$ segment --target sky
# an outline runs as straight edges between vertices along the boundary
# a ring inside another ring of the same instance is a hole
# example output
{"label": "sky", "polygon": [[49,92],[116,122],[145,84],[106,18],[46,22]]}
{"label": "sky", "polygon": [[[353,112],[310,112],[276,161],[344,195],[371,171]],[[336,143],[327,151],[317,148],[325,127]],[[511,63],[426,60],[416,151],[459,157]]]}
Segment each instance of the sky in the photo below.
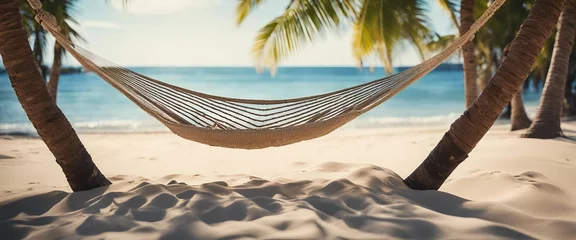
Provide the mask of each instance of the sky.
{"label": "sky", "polygon": [[[241,26],[235,25],[235,10],[236,0],[133,0],[127,8],[123,8],[120,0],[80,0],[73,15],[79,22],[78,30],[87,41],[80,45],[101,56],[123,66],[253,66],[250,51],[255,36],[259,28],[280,14],[288,4],[289,0],[268,0],[251,14]],[[279,66],[355,66],[350,45],[351,41],[351,30],[336,34],[331,34],[312,45],[307,45]],[[431,0],[429,0],[428,15],[432,21],[434,29],[441,34],[448,34],[456,31],[452,26],[448,15]],[[397,67],[418,64],[421,60],[409,46],[399,50],[394,63]],[[68,56],[64,59],[64,65],[79,65],[72,57]],[[46,59],[51,59],[50,50]]]}

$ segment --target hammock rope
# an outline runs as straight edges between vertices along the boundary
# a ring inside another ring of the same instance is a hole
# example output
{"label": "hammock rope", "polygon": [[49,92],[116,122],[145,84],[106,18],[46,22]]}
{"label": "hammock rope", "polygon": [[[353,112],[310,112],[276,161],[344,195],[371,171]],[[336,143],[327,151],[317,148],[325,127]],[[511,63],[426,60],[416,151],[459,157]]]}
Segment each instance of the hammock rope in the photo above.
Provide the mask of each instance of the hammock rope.
{"label": "hammock rope", "polygon": [[44,11],[39,0],[28,0],[35,12],[35,18],[86,70],[94,72],[150,115],[158,120],[177,135],[186,139],[213,146],[232,148],[255,149],[286,145],[323,136],[331,132],[389,99],[434,69],[467,42],[473,39],[474,35],[506,0],[495,0],[480,18],[471,26],[470,30],[462,35],[444,50],[427,60],[411,68],[396,74],[355,86],[324,94],[297,98],[278,100],[260,100],[222,97],[199,92],[172,85],[143,75],[122,67],[83,48],[72,44],[59,30],[54,16]]}

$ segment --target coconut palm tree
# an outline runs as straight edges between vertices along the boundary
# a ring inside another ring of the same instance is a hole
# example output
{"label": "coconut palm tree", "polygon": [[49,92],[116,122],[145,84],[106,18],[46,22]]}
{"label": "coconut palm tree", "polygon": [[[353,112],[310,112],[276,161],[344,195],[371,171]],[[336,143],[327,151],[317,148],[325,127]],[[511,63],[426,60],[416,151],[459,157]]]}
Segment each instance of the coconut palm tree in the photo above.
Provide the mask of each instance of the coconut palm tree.
{"label": "coconut palm tree", "polygon": [[[70,14],[76,1],[74,0],[52,0],[48,6],[45,5],[44,9],[52,14],[56,19],[61,33],[68,38],[71,42],[76,42],[73,40],[85,41],[76,30],[71,27],[68,22],[79,24]],[[62,64],[62,57],[65,55],[65,51],[59,43],[55,41],[54,46],[53,62],[50,71],[49,79],[47,84],[49,92],[55,101],[57,100],[58,85]]]}
{"label": "coconut palm tree", "polygon": [[536,59],[546,40],[551,34],[565,2],[564,0],[536,0],[528,16],[521,27],[516,37],[511,43],[509,52],[486,87],[475,101],[451,126],[437,145],[419,167],[410,175],[404,181],[406,185],[413,189],[432,190],[438,189],[447,178],[460,163],[466,159],[469,154],[494,123],[502,111],[522,86],[523,81],[527,78]]}
{"label": "coconut palm tree", "polygon": [[[475,54],[474,41],[470,41],[463,45],[462,50],[463,59],[465,90],[465,106],[468,107],[474,102],[478,95],[477,80],[478,76],[477,71],[477,64]],[[460,34],[467,32],[470,28],[470,27],[474,22],[474,14],[475,0],[461,0],[460,13],[460,20],[461,24],[460,29]]]}
{"label": "coconut palm tree", "polygon": [[72,190],[77,191],[86,190],[111,184],[98,169],[68,120],[52,99],[48,92],[37,63],[32,52],[28,39],[28,34],[24,27],[17,2],[13,0],[0,0],[0,54],[9,77],[18,99],[30,120],[41,138],[53,154],[63,171]]}
{"label": "coconut palm tree", "polygon": [[40,68],[43,78],[46,79],[48,72],[48,67],[44,63],[45,50],[47,43],[47,34],[45,30],[34,19],[34,11],[29,5],[26,0],[19,0],[19,6],[22,17],[24,21],[24,25],[30,36],[33,40],[33,53]]}
{"label": "coconut palm tree", "polygon": [[520,91],[515,94],[510,104],[511,106],[511,131],[514,131],[529,128],[532,122],[527,115],[524,106],[522,94],[522,88]]}
{"label": "coconut palm tree", "polygon": [[531,138],[540,138],[545,139],[559,137],[563,135],[560,125],[562,112],[566,81],[568,72],[571,52],[573,48],[576,31],[576,10],[575,3],[569,0],[565,6],[561,15],[553,51],[552,59],[540,102],[534,121],[526,133],[521,136]]}
{"label": "coconut palm tree", "polygon": [[[425,15],[426,1],[420,0],[309,0],[291,0],[284,13],[262,27],[257,34],[252,50],[253,57],[257,68],[269,68],[274,70],[278,63],[286,59],[300,49],[305,44],[319,40],[328,32],[339,32],[351,26],[353,31],[352,48],[354,56],[359,65],[372,59],[378,59],[384,66],[388,73],[393,72],[393,50],[406,40],[416,48],[422,58],[424,58],[426,40],[432,33],[429,29],[429,21]],[[239,0],[236,8],[237,24],[241,24],[253,9],[265,1],[259,0]],[[452,20],[456,19],[453,11],[457,5],[454,0],[439,0],[442,6],[450,12]]]}
{"label": "coconut palm tree", "polygon": [[[478,64],[478,68],[481,72],[480,90],[484,88],[492,74],[501,62],[503,57],[506,53],[506,48],[513,39],[523,21],[527,16],[530,9],[534,2],[533,0],[519,0],[517,1],[507,1],[499,10],[476,35],[475,44],[478,50],[477,54]],[[531,122],[526,113],[522,97],[522,92],[516,94],[504,112],[501,117],[510,119],[512,131],[530,127]],[[476,0],[476,6],[477,12],[484,12],[490,0]],[[542,60],[544,55],[539,55],[537,62],[533,71],[533,74],[539,68],[539,64],[543,64]]]}
{"label": "coconut palm tree", "polygon": [[57,42],[55,42],[54,47],[54,56],[52,66],[50,70],[49,81],[48,79],[47,85],[48,91],[52,97],[55,102],[57,102],[58,85],[61,71],[62,63],[62,58],[64,54],[64,50],[61,45]]}
{"label": "coconut palm tree", "polygon": [[[49,78],[47,83],[49,92],[56,102],[58,85],[62,64],[62,58],[65,54],[64,50],[56,41],[54,47],[53,62],[50,71],[44,64],[44,54],[46,50],[46,40],[47,32],[35,20],[33,16],[34,12],[30,7],[26,0],[20,0],[20,8],[22,16],[28,28],[30,35],[34,36],[34,50],[33,52],[41,68],[43,76],[45,80],[49,72]],[[69,40],[73,42],[76,40],[85,41],[78,33],[77,31],[70,26],[69,22],[77,24],[79,23],[69,14],[74,10],[74,5],[78,1],[74,0],[43,0],[42,2],[44,10],[55,16],[58,25],[64,36],[68,36]]]}
{"label": "coconut palm tree", "polygon": [[539,83],[543,83],[546,79],[550,65],[555,38],[554,33],[547,41],[544,47],[540,53],[533,68],[533,70],[530,76],[533,86],[535,90],[539,89],[541,84]]}

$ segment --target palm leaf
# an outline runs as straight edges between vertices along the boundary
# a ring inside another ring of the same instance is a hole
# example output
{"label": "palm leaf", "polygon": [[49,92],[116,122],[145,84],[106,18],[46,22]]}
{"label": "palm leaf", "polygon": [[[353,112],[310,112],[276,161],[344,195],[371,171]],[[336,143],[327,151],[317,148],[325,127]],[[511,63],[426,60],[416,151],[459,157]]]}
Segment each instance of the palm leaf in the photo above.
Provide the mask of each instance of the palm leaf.
{"label": "palm leaf", "polygon": [[402,1],[386,0],[365,0],[358,16],[354,24],[354,28],[352,45],[352,49],[355,57],[358,62],[364,62],[365,59],[375,56],[381,61],[384,66],[387,73],[393,73],[394,48],[399,46],[405,40],[416,48],[422,58],[424,58],[424,49],[425,45],[424,37],[430,34],[427,25],[429,25],[423,9],[424,2],[420,0],[406,0]]}
{"label": "palm leaf", "polygon": [[[263,1],[264,0],[238,0],[238,2],[236,6],[236,24],[239,25],[243,22],[245,18],[249,15],[256,6],[260,5]],[[291,4],[295,1],[293,0],[292,0]]]}
{"label": "palm leaf", "polygon": [[338,32],[341,28],[344,21],[355,16],[356,12],[355,7],[358,5],[352,1],[310,0],[300,0],[292,3],[288,9],[280,16],[271,21],[259,30],[252,48],[252,53],[255,64],[258,69],[263,67],[272,69],[273,74],[278,63],[284,60],[297,51],[301,49],[302,45],[316,40],[324,36],[327,31]]}
{"label": "palm leaf", "polygon": [[33,47],[33,53],[39,65],[43,65],[44,63],[44,55],[47,41],[46,34],[47,34],[45,30],[38,24],[34,24],[33,29],[33,33],[32,33],[34,38]]}

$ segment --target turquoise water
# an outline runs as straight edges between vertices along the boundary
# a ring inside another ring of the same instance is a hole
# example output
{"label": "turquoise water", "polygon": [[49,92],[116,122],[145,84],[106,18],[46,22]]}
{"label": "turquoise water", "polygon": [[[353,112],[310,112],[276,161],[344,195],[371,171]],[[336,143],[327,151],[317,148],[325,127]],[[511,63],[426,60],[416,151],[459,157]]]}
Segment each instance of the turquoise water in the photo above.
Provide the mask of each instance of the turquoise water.
{"label": "turquoise water", "polygon": [[[383,69],[378,69],[373,73],[352,67],[306,67],[280,68],[274,78],[267,73],[257,74],[253,68],[213,67],[140,67],[132,70],[172,84],[207,93],[232,97],[263,99],[277,99],[299,97],[327,92],[367,82],[384,76]],[[79,132],[132,132],[169,131],[93,73],[80,74],[62,75],[60,83],[58,104]],[[462,71],[447,71],[435,70],[388,101],[347,125],[348,128],[369,128],[438,125],[449,124],[464,111]],[[34,133],[33,129],[16,98],[7,75],[0,75],[0,133]],[[530,91],[524,94],[529,115],[533,115],[540,94]]]}

